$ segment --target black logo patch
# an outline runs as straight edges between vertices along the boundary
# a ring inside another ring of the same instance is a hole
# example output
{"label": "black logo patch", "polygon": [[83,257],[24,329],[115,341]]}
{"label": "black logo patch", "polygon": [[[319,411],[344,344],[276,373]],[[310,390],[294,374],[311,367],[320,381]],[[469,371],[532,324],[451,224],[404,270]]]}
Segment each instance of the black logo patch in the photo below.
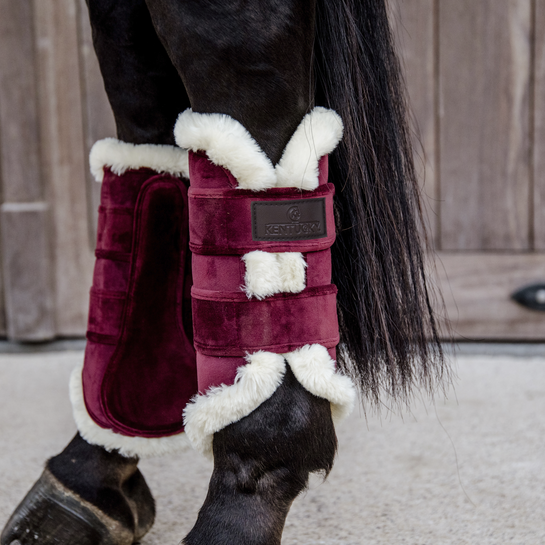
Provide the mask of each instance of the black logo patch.
{"label": "black logo patch", "polygon": [[252,236],[254,241],[271,241],[278,240],[285,241],[306,240],[323,238],[327,236],[325,203],[325,198],[308,199],[283,201],[264,201],[252,202]]}

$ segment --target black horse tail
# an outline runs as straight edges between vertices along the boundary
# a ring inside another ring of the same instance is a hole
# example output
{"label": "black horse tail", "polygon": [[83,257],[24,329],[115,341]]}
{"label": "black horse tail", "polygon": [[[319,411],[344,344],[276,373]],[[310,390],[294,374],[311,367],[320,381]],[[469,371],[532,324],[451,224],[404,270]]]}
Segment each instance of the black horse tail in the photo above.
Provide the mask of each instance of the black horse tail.
{"label": "black horse tail", "polygon": [[356,380],[364,396],[378,403],[381,392],[385,392],[396,401],[406,401],[414,385],[432,392],[449,377],[439,339],[437,321],[433,313],[424,270],[424,244],[426,240],[407,118],[407,106],[403,80],[389,24],[385,0],[318,0],[314,67],[316,104],[335,109],[343,119],[345,130],[342,142],[330,158],[330,179],[336,186],[337,239],[332,251],[334,269],[333,278],[338,288],[338,310],[341,334],[338,361],[341,368]]}

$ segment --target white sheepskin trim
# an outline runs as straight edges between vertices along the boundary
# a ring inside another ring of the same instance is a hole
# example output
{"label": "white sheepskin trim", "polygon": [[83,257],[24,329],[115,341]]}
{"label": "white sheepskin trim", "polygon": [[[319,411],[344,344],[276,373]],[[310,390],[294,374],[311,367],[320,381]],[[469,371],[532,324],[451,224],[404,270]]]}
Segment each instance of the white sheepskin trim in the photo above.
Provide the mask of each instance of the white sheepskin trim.
{"label": "white sheepskin trim", "polygon": [[339,115],[332,110],[320,107],[316,107],[313,111],[305,116],[288,143],[279,162],[275,167],[277,178],[276,187],[295,187],[305,190],[313,190],[318,187],[319,163],[320,158],[332,152],[341,140],[343,133],[343,124]]}
{"label": "white sheepskin trim", "polygon": [[113,138],[106,138],[95,143],[90,152],[90,170],[97,181],[102,183],[104,172],[104,167],[110,167],[115,174],[120,175],[130,169],[149,168],[154,170],[158,173],[165,173],[189,178],[188,157],[188,151],[175,146],[164,145],[144,144],[138,145],[124,142]]}
{"label": "white sheepskin trim", "polygon": [[276,183],[276,177],[273,165],[247,130],[237,121],[225,114],[200,114],[188,109],[180,114],[175,126],[174,133],[177,144],[181,147],[196,151],[201,150],[206,152],[208,157],[214,164],[228,169],[237,180],[240,188],[258,191],[274,187]]}
{"label": "white sheepskin trim", "polygon": [[306,190],[312,190],[318,188],[318,164],[321,157],[333,151],[342,137],[343,129],[342,119],[335,111],[318,107],[305,116],[288,143],[277,166],[273,166],[271,162],[247,130],[237,121],[225,114],[198,114],[189,109],[180,114],[174,129],[175,140],[179,146],[193,151],[204,150],[213,163],[229,170],[237,180],[239,188],[259,191],[275,187],[295,187]]}
{"label": "white sheepskin trim", "polygon": [[305,289],[306,285],[305,278],[305,270],[307,266],[307,262],[304,258],[302,253],[298,252],[286,252],[282,253],[276,253],[276,258],[279,265],[282,289],[281,292],[298,293]]}
{"label": "white sheepskin trim", "polygon": [[300,293],[305,287],[305,271],[307,264],[302,254],[298,252],[274,253],[264,252],[258,250],[245,254],[242,258],[246,265],[244,290],[249,298],[254,297],[260,300],[264,298],[281,292]]}
{"label": "white sheepskin trim", "polygon": [[333,420],[337,423],[349,414],[354,407],[356,392],[351,380],[335,371],[335,364],[325,347],[316,344],[305,346],[292,352],[282,355],[260,351],[246,357],[248,364],[239,368],[234,384],[230,386],[224,385],[212,388],[204,394],[195,396],[184,411],[185,430],[190,441],[194,448],[207,456],[212,456],[213,435],[228,425],[237,421],[248,415],[262,403],[271,397],[283,380],[286,359],[298,380],[311,394],[330,400]]}
{"label": "white sheepskin trim", "polygon": [[224,385],[212,388],[203,395],[196,395],[184,410],[184,418],[186,434],[195,449],[208,456],[212,456],[213,434],[248,415],[262,403],[272,396],[282,381],[285,371],[285,363],[282,355],[260,351],[246,357],[248,364],[239,368],[233,385],[228,386]]}
{"label": "white sheepskin trim", "polygon": [[70,383],[70,398],[72,405],[73,414],[78,431],[88,443],[101,446],[109,451],[118,450],[121,455],[128,457],[137,456],[141,458],[164,455],[187,450],[190,445],[185,433],[161,438],[150,438],[125,436],[99,426],[94,422],[88,413],[84,401],[82,379],[82,373],[83,365],[78,365],[71,374]]}
{"label": "white sheepskin trim", "polygon": [[324,346],[316,344],[306,346],[284,355],[294,374],[303,387],[316,396],[324,398],[331,402],[332,416],[335,422],[338,422],[350,414],[353,409],[356,397],[356,391],[350,378],[335,371],[335,363]]}

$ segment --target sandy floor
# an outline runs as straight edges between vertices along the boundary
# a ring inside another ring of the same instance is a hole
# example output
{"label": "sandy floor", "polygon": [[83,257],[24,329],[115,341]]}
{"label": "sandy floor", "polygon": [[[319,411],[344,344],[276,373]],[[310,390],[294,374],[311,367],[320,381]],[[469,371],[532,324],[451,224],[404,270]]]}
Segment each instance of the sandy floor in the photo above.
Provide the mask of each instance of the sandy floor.
{"label": "sandy floor", "polygon": [[[283,541],[284,545],[305,544],[432,545],[453,544],[517,544],[540,545],[545,544],[545,358],[486,356],[464,356],[457,359],[458,380],[455,392],[451,390],[448,400],[439,400],[434,404],[414,403],[411,414],[365,418],[356,413],[338,428],[340,450],[334,470],[326,482],[314,478],[309,491],[297,499],[288,518]],[[67,380],[73,365],[82,359],[81,351],[37,354],[0,354],[0,526],[40,473],[45,459],[61,450],[75,432],[67,396]],[[143,545],[176,544],[191,527],[205,494],[212,465],[190,450],[182,455],[142,461],[141,465],[158,503],[158,518],[154,529],[144,540]]]}

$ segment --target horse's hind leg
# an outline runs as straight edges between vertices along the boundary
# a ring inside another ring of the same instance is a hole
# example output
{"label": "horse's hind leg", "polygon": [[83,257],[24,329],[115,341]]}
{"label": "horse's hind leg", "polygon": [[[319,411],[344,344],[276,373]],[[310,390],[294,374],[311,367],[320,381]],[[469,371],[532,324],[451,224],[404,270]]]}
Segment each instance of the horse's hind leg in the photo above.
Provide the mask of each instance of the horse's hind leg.
{"label": "horse's hind leg", "polygon": [[[328,473],[333,464],[336,442],[330,402],[348,406],[354,400],[350,381],[335,374],[332,360],[336,323],[334,296],[330,296],[330,257],[327,237],[304,248],[289,240],[261,251],[248,229],[247,214],[256,199],[268,199],[267,204],[285,206],[279,222],[299,224],[298,198],[309,196],[310,206],[317,206],[328,192],[326,162],[318,159],[332,150],[340,137],[341,124],[335,113],[318,110],[301,122],[311,105],[311,59],[314,36],[314,6],[309,0],[258,0],[254,2],[147,0],[154,24],[186,86],[193,110],[180,116],[175,132],[179,145],[190,149],[189,162],[191,177],[190,214],[192,233],[195,335],[200,392],[215,387],[186,408],[186,431],[196,447],[214,455],[214,469],[208,493],[195,526],[184,541],[189,545],[279,545],[288,510],[295,497],[306,487],[310,472]],[[305,282],[314,289],[288,300],[274,294],[299,293],[305,289]],[[285,150],[291,161],[274,168]],[[288,189],[304,181],[307,192]],[[324,306],[311,296],[317,293]],[[333,236],[331,222],[327,236]],[[248,273],[255,263],[255,275]],[[274,191],[254,191],[275,187]]]}
{"label": "horse's hind leg", "polygon": [[[137,468],[139,449],[125,449],[123,456],[118,451],[130,438],[108,432],[108,421],[101,420],[102,427],[96,426],[88,416],[77,428],[95,435],[91,445],[78,433],[65,449],[47,462],[44,473],[14,513],[2,533],[1,544],[82,545],[128,545],[140,539],[152,526],[155,514],[154,500],[144,478]],[[141,150],[164,150],[166,157],[179,157],[179,149],[174,147],[131,147],[125,144],[173,144],[172,130],[178,113],[187,106],[188,100],[180,79],[156,35],[144,0],[88,0],[95,46],[109,99],[113,107],[119,139],[109,158],[119,165],[124,157],[115,157],[116,149],[123,153],[134,148],[137,161]],[[94,286],[95,296],[91,304],[90,332],[86,354],[87,379],[100,378],[94,371],[98,366],[106,364],[120,334],[117,328],[115,303],[124,300],[129,274],[132,224],[112,220],[130,218],[134,207],[127,195],[136,197],[138,188],[157,176],[153,169],[132,170],[122,174],[106,173],[103,187],[102,207],[117,210],[118,215],[108,216],[99,231],[99,245],[102,249],[95,270]],[[161,260],[161,287],[178,282],[178,270],[183,270],[183,263]],[[148,365],[153,366],[161,355],[152,352],[161,349],[161,340],[150,327],[149,334],[139,334],[148,345]],[[179,253],[184,250],[170,228],[162,233],[169,242],[157,241],[156,246],[171,246]],[[172,193],[171,188],[184,185],[178,178],[165,176],[157,182]],[[168,310],[151,308],[152,319],[161,322],[161,315],[173,322]],[[121,345],[117,350],[129,364],[136,365],[134,360]],[[187,347],[179,331],[170,339],[181,347]],[[170,359],[183,364],[184,353],[169,354]],[[155,166],[158,171],[163,166],[156,159],[154,164],[131,165],[135,168]],[[106,234],[116,244],[116,248],[104,248]],[[116,297],[107,301],[95,299],[109,292]],[[176,267],[175,278],[165,274]],[[158,215],[167,216],[163,208]]]}

